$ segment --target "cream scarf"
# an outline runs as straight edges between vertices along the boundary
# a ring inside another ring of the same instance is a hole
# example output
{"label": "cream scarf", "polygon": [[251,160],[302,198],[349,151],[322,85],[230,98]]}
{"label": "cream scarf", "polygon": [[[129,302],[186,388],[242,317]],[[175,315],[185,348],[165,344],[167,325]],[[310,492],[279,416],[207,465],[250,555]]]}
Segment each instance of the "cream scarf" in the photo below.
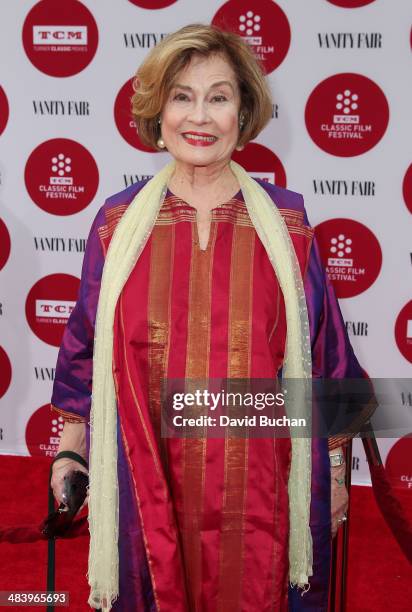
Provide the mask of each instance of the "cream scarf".
{"label": "cream scarf", "polygon": [[[89,509],[90,544],[88,578],[91,589],[89,603],[91,607],[108,611],[119,594],[119,560],[118,556],[119,510],[117,467],[117,414],[115,390],[112,372],[113,344],[113,327],[116,304],[123,287],[143,249],[154,225],[167,190],[167,186],[176,166],[172,161],[151,179],[138,193],[120,220],[111,240],[104,266],[96,319],[94,346],[92,407],[90,421],[91,427]],[[282,378],[310,379],[312,375],[308,317],[302,278],[293,245],[283,218],[264,189],[237,164],[231,161],[231,169],[239,182],[250,217],[272,263],[284,297],[286,309],[287,334]],[[292,457],[289,481],[290,523],[289,555],[291,584],[305,588],[312,573],[312,540],[309,526],[311,474],[311,439],[307,438],[292,438]],[[296,416],[296,404],[286,398],[287,416]],[[307,406],[306,413],[309,422],[311,409]]]}

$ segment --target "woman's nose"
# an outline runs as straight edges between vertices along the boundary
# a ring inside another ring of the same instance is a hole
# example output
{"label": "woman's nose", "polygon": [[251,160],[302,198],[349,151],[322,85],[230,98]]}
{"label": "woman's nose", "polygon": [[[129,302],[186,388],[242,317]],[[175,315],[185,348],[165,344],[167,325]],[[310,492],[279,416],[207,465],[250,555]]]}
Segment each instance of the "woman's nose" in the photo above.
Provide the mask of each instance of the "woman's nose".
{"label": "woman's nose", "polygon": [[202,124],[208,122],[209,118],[207,108],[203,101],[195,104],[191,110],[190,119],[195,123]]}

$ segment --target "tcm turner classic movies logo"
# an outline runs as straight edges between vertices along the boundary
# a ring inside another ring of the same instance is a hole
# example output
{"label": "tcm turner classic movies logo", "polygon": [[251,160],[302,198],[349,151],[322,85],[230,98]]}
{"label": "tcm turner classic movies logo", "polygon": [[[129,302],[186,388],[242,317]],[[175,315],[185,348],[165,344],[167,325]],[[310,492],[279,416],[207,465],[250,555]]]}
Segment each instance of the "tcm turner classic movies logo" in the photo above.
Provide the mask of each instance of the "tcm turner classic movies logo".
{"label": "tcm turner classic movies logo", "polygon": [[318,84],[309,96],[305,111],[305,121],[308,132],[313,141],[324,151],[333,155],[344,157],[357,156],[370,150],[380,141],[386,131],[389,119],[389,107],[384,93],[373,81],[362,75],[351,73],[342,73],[330,77]]}
{"label": "tcm turner classic movies logo", "polygon": [[362,224],[351,219],[336,218],[326,221],[318,225],[315,229],[316,236],[320,249],[322,260],[329,278],[332,282],[338,298],[346,298],[358,295],[369,288],[378,277],[382,263],[382,252],[379,242],[371,230]]}
{"label": "tcm turner classic movies logo", "polygon": [[28,193],[37,206],[48,213],[56,215],[69,215],[77,213],[87,207],[93,199],[97,191],[99,179],[98,169],[94,159],[87,149],[80,144],[72,140],[60,138],[47,141],[38,146],[29,156],[25,169],[25,182]]}
{"label": "tcm turner classic movies logo", "polygon": [[98,41],[98,31],[96,23],[89,9],[78,0],[40,0],[29,12],[24,23],[22,35],[24,49],[31,63],[42,72],[50,76],[59,77],[66,77],[74,75],[82,71],[92,60],[96,52]]}
{"label": "tcm turner classic movies logo", "polygon": [[31,416],[27,423],[25,432],[26,444],[31,456],[39,456],[54,457],[57,453],[64,425],[64,419],[55,411],[51,409],[50,404],[46,404],[37,409]]}
{"label": "tcm turner classic movies logo", "polygon": [[282,9],[272,0],[261,0],[257,3],[250,0],[229,0],[217,11],[211,23],[225,30],[231,31],[243,37],[253,50],[255,55],[260,61],[266,73],[270,73],[282,63],[288,52],[291,39],[291,33],[288,20]]}
{"label": "tcm turner classic movies logo", "polygon": [[66,274],[53,274],[42,278],[31,288],[27,296],[25,308],[27,321],[33,333],[44,342],[53,346],[60,346],[65,326],[71,313],[75,306],[78,294],[80,280],[73,276]]}

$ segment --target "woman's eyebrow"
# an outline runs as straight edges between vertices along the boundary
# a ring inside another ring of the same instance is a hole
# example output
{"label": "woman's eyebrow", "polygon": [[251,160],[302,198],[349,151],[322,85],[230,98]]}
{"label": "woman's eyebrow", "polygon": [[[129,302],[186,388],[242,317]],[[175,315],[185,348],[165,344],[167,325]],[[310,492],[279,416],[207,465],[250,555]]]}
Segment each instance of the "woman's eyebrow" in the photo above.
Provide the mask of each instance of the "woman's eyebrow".
{"label": "woman's eyebrow", "polygon": [[[231,82],[226,80],[222,80],[212,84],[209,88],[209,91],[215,88],[220,87],[226,85],[230,87],[233,92],[234,88]],[[173,86],[173,89],[180,89],[188,91],[193,91],[193,88],[189,86],[177,83]]]}

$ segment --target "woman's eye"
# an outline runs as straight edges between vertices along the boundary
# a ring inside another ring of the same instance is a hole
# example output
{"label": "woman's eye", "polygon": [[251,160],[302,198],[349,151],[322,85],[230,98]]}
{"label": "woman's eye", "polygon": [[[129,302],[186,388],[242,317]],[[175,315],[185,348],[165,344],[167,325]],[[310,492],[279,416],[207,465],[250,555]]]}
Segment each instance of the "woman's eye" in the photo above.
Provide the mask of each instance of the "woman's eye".
{"label": "woman's eye", "polygon": [[223,102],[227,100],[226,96],[225,96],[221,94],[213,96],[212,100],[215,101],[219,102]]}
{"label": "woman's eye", "polygon": [[173,99],[179,101],[186,101],[188,99],[187,95],[182,93],[179,93],[175,95]]}

